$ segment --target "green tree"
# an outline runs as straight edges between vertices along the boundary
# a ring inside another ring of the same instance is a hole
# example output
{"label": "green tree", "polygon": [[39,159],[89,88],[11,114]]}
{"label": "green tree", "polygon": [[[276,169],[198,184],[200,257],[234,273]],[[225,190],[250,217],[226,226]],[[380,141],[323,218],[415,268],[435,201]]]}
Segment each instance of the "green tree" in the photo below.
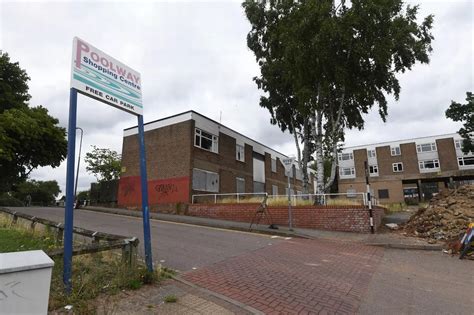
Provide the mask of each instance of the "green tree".
{"label": "green tree", "polygon": [[7,53],[0,52],[0,192],[10,190],[12,186],[26,180],[31,171],[39,167],[46,166],[58,167],[67,154],[67,142],[65,138],[65,129],[58,126],[59,121],[49,115],[47,109],[41,106],[35,107],[28,107],[29,98],[27,82],[29,78],[25,70],[21,69],[18,63],[12,63]]}
{"label": "green tree", "polygon": [[27,200],[28,196],[32,197],[31,198],[31,202],[36,204],[49,205],[53,204],[56,197],[61,191],[57,181],[43,181],[29,180],[18,184],[14,193],[14,197],[24,202]]}
{"label": "green tree", "polygon": [[[352,0],[349,4],[345,1],[321,0],[282,1],[268,0],[257,1],[247,0],[242,4],[252,27],[247,37],[248,47],[254,52],[262,74],[254,79],[258,87],[265,92],[260,101],[260,106],[268,109],[271,115],[271,122],[278,125],[283,131],[288,129],[294,135],[304,182],[308,186],[307,166],[314,152],[317,172],[316,176],[318,192],[326,191],[333,183],[336,171],[338,146],[344,139],[344,128],[364,128],[364,114],[376,104],[381,118],[385,121],[387,114],[387,95],[393,94],[397,100],[401,89],[396,74],[411,69],[416,62],[428,63],[432,38],[431,31],[433,18],[430,14],[421,23],[417,22],[418,7],[404,6],[403,0]],[[324,158],[331,159],[331,175],[324,181]],[[304,149],[300,153],[300,143]]]}
{"label": "green tree", "polygon": [[116,152],[116,151],[104,148],[99,148],[93,145],[93,151],[86,153],[85,162],[87,163],[86,170],[91,173],[96,177],[99,182],[108,181],[120,178],[121,168],[121,155]]}
{"label": "green tree", "polygon": [[457,122],[463,122],[463,127],[460,128],[458,132],[463,138],[463,142],[462,149],[464,153],[474,152],[474,143],[473,139],[474,135],[474,97],[472,92],[466,92],[466,104],[462,104],[452,101],[450,106],[446,111],[446,117],[451,119]]}
{"label": "green tree", "polygon": [[90,190],[85,190],[87,191],[82,191],[77,193],[77,199],[80,200],[86,200],[90,199]]}

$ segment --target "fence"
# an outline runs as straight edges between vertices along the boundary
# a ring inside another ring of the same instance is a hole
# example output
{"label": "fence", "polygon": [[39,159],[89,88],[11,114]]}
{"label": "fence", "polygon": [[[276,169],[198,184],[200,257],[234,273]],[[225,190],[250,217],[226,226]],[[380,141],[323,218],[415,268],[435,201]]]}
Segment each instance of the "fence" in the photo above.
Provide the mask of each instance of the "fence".
{"label": "fence", "polygon": [[[198,194],[192,196],[192,204],[201,203],[258,203],[262,202],[263,198],[267,195],[267,205],[272,206],[279,206],[288,205],[288,195],[269,195],[266,193],[229,193],[225,194]],[[329,193],[327,194],[292,194],[290,198],[292,206],[327,205],[368,205],[366,193]],[[378,200],[372,196],[372,205],[378,205]]]}
{"label": "fence", "polygon": [[227,193],[225,194],[200,194],[192,195],[192,203],[251,203],[260,203],[264,197],[269,195],[266,193]]}
{"label": "fence", "polygon": [[[139,240],[135,237],[128,237],[95,231],[74,227],[73,232],[76,236],[80,236],[87,239],[90,239],[90,243],[75,244],[73,247],[73,255],[80,255],[116,249],[122,249],[122,260],[129,265],[135,264]],[[63,242],[64,225],[60,223],[11,210],[3,208],[0,208],[0,213],[3,213],[12,217],[12,224],[16,226],[19,218],[30,222],[29,227],[33,231],[37,223],[41,224],[51,229],[55,229],[56,244],[60,246]],[[63,248],[58,248],[47,251],[47,253],[50,257],[61,256],[63,255]]]}

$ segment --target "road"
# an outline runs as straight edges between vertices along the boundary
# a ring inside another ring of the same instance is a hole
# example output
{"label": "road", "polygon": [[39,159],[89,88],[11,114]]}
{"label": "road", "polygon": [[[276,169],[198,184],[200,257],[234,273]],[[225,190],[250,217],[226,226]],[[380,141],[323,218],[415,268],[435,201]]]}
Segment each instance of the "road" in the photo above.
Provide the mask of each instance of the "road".
{"label": "road", "polygon": [[[153,258],[155,262],[159,262],[163,265],[178,271],[187,271],[202,267],[250,251],[265,247],[282,241],[282,239],[273,239],[266,235],[212,228],[150,219]],[[74,212],[74,225],[82,228],[126,236],[134,236],[140,239],[139,255],[143,256],[143,239],[142,218],[108,214],[80,209]],[[13,210],[58,222],[64,222],[64,208],[46,207],[9,207]]]}
{"label": "road", "polygon": [[[472,291],[474,280],[472,273],[473,261],[461,260],[437,251],[388,250],[355,242],[318,239],[314,240],[271,238],[270,236],[205,227],[151,220],[152,246],[155,261],[164,260],[164,265],[183,272],[182,276],[189,281],[270,314],[286,313],[290,314],[316,312],[334,314],[473,314],[474,302]],[[83,210],[75,211],[75,226],[128,236],[142,237],[142,219]],[[18,211],[60,222],[63,222],[63,208],[13,208]]]}

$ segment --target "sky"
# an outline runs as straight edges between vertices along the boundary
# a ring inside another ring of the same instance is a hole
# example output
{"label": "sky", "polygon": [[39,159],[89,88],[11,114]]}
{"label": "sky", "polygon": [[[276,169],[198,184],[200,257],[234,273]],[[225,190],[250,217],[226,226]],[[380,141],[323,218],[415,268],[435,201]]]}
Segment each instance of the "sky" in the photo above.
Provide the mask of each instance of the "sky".
{"label": "sky", "polygon": [[[59,119],[61,126],[67,127],[73,36],[79,37],[141,73],[145,122],[154,120],[185,111],[194,110],[231,128],[288,155],[297,153],[292,136],[269,123],[271,114],[259,105],[260,92],[252,79],[260,73],[253,54],[246,45],[246,37],[250,27],[239,1],[16,1],[0,0],[0,50],[8,53],[12,61],[18,61],[30,76],[31,106],[44,105],[51,115]],[[467,91],[473,91],[474,62],[474,2],[470,0],[411,0],[406,3],[420,5],[419,18],[434,13],[434,39],[430,65],[418,65],[398,76],[402,88],[399,100],[389,99],[387,122],[383,123],[375,109],[367,115],[364,130],[347,130],[345,145],[350,146],[457,132],[461,125],[445,118],[444,112],[452,100],[464,103]],[[136,117],[79,94],[77,123],[84,131],[82,158],[92,145],[122,152],[123,129],[136,125]],[[33,171],[31,178],[39,180],[56,180],[65,192],[66,164],[65,160],[58,168],[43,167]],[[96,178],[87,173],[82,159],[79,172],[78,191],[86,190]]]}

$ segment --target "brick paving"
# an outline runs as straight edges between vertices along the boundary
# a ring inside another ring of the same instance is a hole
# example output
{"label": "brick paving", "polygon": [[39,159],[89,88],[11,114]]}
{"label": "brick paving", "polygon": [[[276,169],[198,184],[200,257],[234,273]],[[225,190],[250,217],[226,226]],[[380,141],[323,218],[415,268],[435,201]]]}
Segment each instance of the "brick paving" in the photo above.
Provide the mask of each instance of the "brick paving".
{"label": "brick paving", "polygon": [[383,249],[358,244],[324,240],[311,240],[293,239],[227,259],[201,269],[183,274],[183,278],[200,286],[226,296],[253,307],[267,314],[352,314],[357,312],[363,296],[367,289],[373,274],[383,255]]}

